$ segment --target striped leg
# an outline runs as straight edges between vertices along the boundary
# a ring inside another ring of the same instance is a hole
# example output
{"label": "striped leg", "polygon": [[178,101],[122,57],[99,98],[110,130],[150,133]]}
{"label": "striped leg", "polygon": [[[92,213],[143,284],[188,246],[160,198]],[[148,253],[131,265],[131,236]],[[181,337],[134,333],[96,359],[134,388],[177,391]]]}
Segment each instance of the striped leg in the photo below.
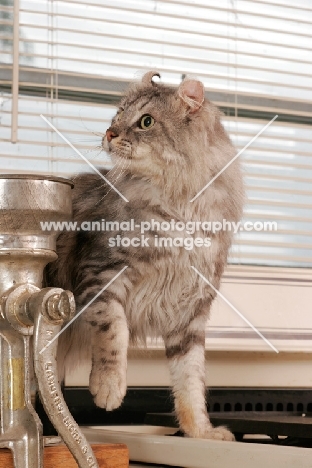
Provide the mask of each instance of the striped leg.
{"label": "striped leg", "polygon": [[205,338],[205,319],[202,317],[196,317],[184,331],[169,337],[164,337],[166,350],[172,382],[176,415],[179,423],[180,428],[188,437],[225,440],[234,440],[232,433],[223,427],[213,428],[210,422],[206,407],[205,394],[205,354],[204,350]]}
{"label": "striped leg", "polygon": [[[113,299],[106,303],[102,303],[102,310],[97,306],[97,312],[92,313],[88,312],[89,322],[92,327],[92,370],[90,376],[90,383],[89,387],[94,399],[96,405],[109,411],[118,408],[121,404],[126,392],[127,353],[129,338],[129,333],[123,306],[117,301]],[[97,320],[94,320],[96,316]]]}

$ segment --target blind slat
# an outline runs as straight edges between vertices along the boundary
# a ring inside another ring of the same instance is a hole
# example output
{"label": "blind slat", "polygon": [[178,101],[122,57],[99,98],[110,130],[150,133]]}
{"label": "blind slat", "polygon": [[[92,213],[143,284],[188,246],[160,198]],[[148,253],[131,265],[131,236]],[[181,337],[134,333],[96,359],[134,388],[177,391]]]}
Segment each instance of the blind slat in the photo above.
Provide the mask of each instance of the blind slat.
{"label": "blind slat", "polygon": [[[125,48],[107,47],[101,47],[100,50],[104,52],[109,52],[127,54],[135,56],[148,56],[152,57],[163,58],[163,53],[156,53],[152,51],[140,50],[133,50]],[[198,64],[223,65],[222,60],[218,61],[208,60],[204,58],[193,57],[188,55],[176,55],[167,53],[166,56],[166,60],[170,59],[198,63]],[[277,68],[273,71],[279,75],[294,76],[299,76],[309,78],[311,77],[310,73],[294,72],[287,70],[281,70]],[[82,58],[71,57],[59,55],[55,55],[51,53],[47,57],[52,60],[61,60],[82,61]],[[235,69],[258,70],[257,66],[247,65],[243,65],[232,63],[230,68]],[[20,57],[39,58],[47,58],[46,54],[40,54],[21,52]],[[103,62],[100,58],[97,60],[84,58],[83,61],[92,64],[96,64],[100,61]],[[268,68],[262,67],[262,71],[272,72],[272,68]],[[71,44],[64,44],[70,48],[76,47],[81,47]],[[94,51],[94,48],[84,46],[85,48]],[[9,54],[9,52],[4,52],[5,56]],[[30,44],[33,42],[29,41],[26,43]],[[229,68],[225,63],[223,66]],[[262,58],[266,58],[264,54]]]}
{"label": "blind slat", "polygon": [[[227,25],[228,27],[232,27],[256,30],[263,32],[271,32],[299,37],[304,37],[311,38],[312,34],[304,33],[298,31],[294,32],[286,29],[277,31],[276,29],[265,27],[252,25],[252,27],[241,22],[237,23],[228,20]],[[172,14],[168,12],[163,12],[158,9],[157,14],[158,17],[162,17],[182,20],[193,21],[206,24],[207,22],[207,18],[197,17],[182,15],[177,11]],[[130,13],[137,13],[153,17],[155,13],[154,10],[150,11],[135,8],[131,8],[128,4],[124,7],[119,7],[118,10],[122,11],[128,15]],[[70,14],[50,11],[50,17],[55,17],[53,16],[85,20],[86,11],[81,15]],[[107,3],[102,5],[98,4],[105,12],[105,9],[113,10],[117,10],[116,6]],[[21,8],[19,11],[32,14],[45,14],[34,10]],[[224,26],[224,21],[220,21],[210,18],[209,21],[212,24],[220,25]],[[98,22],[102,22],[103,18],[88,16],[88,20]],[[309,24],[309,21],[296,21],[297,24]],[[133,24],[132,22],[124,21],[124,24]],[[219,9],[211,7],[211,10],[217,11]],[[279,16],[271,19],[275,19],[282,20]],[[84,3],[74,1],[76,5]],[[292,21],[285,18],[281,18],[285,21]],[[63,1],[62,3],[72,3]],[[257,17],[262,17],[258,13]],[[146,18],[148,22],[151,18]],[[112,15],[106,15],[111,18]],[[140,22],[139,26],[143,26]],[[144,3],[148,5],[148,2]],[[92,7],[92,4],[88,5]],[[229,13],[228,9],[226,13]]]}
{"label": "blind slat", "polygon": [[[220,34],[215,34],[207,33],[203,34],[196,31],[189,32],[180,28],[164,27],[163,25],[163,29],[171,33],[175,33],[188,34],[199,37],[211,38],[228,39],[228,37],[224,35]],[[297,46],[290,44],[286,44],[282,42],[278,42],[274,43],[267,41],[262,40],[258,40],[250,38],[247,39],[238,37],[234,39],[239,42],[246,42],[256,44],[276,46],[282,47],[288,49],[298,50]],[[21,26],[31,26],[32,28],[41,29],[52,31],[54,28],[48,25],[44,26],[36,24],[31,24],[20,22]],[[58,27],[57,30],[61,32],[75,32],[81,34],[91,34],[89,30],[88,32],[82,30],[71,28],[73,29]],[[120,21],[114,20],[110,18],[107,22],[106,20],[107,24],[115,24],[119,26],[123,26]],[[142,27],[142,23],[131,22],[127,22],[126,25],[132,26],[136,28]],[[157,26],[150,24],[144,24],[144,28],[157,30]],[[301,50],[307,51],[311,51],[312,47],[302,46]],[[97,36],[105,36],[105,34],[97,33]],[[71,14],[67,16],[71,19]],[[103,20],[100,22],[103,23]]]}

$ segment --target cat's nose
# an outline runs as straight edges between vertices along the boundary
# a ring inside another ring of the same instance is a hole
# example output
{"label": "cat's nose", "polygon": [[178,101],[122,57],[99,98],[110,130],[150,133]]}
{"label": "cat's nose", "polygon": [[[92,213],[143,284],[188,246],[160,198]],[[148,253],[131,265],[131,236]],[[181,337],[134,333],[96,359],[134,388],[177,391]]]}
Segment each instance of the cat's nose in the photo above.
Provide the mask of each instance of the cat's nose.
{"label": "cat's nose", "polygon": [[106,137],[108,142],[111,142],[112,139],[118,136],[117,134],[110,129],[109,128],[106,132]]}

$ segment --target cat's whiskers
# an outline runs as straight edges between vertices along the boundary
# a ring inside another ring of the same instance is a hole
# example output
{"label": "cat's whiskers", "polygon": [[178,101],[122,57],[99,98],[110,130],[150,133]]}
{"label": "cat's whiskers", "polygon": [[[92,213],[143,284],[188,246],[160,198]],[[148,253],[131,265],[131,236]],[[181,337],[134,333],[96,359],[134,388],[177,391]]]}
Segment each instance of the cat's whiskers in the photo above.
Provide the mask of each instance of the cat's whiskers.
{"label": "cat's whiskers", "polygon": [[123,138],[115,142],[114,143],[114,148],[116,152],[116,155],[124,159],[132,159],[132,145],[130,141],[124,138]]}
{"label": "cat's whiskers", "polygon": [[107,175],[110,175],[111,176],[117,169],[120,164],[120,163],[121,162],[117,161],[112,168],[108,171]]}
{"label": "cat's whiskers", "polygon": [[[87,127],[81,116],[81,110],[80,108],[79,113],[80,121],[84,128],[91,134],[97,137],[100,137],[101,139],[99,143],[98,142],[98,138],[96,141],[97,144],[95,145],[94,150],[99,149],[100,150],[102,150],[102,143],[103,137],[106,135],[101,132],[97,132]],[[93,141],[92,139],[91,141],[88,139],[79,139],[79,141],[83,142],[87,142],[92,143]],[[86,152],[86,154],[87,154],[92,151],[94,151],[91,149]],[[99,152],[98,154],[95,156],[98,156]]]}
{"label": "cat's whiskers", "polygon": [[129,161],[128,159],[124,159],[122,165],[121,169],[119,173],[116,178],[116,179],[113,180],[114,185],[116,182],[127,169],[128,169],[131,164],[131,160]]}
{"label": "cat's whiskers", "polygon": [[[107,191],[95,205],[96,206],[112,191],[112,190],[111,186]],[[117,180],[118,180],[119,177],[117,177],[117,179],[113,181],[114,186],[115,185]]]}
{"label": "cat's whiskers", "polygon": [[100,146],[96,146],[94,147],[89,149],[84,152],[84,155],[86,155],[92,152],[94,152],[98,150],[97,154],[94,154],[96,155],[92,157],[96,157],[101,153],[102,149]]}
{"label": "cat's whiskers", "polygon": [[[106,186],[106,181],[105,183],[98,186],[94,188],[94,190],[98,190]],[[106,175],[107,177],[107,174]]]}
{"label": "cat's whiskers", "polygon": [[[100,145],[94,148],[99,150],[92,158],[88,158],[91,159],[97,158],[97,157],[103,150],[102,146]],[[74,182],[76,178],[80,175],[80,172],[75,175],[75,176],[70,178],[71,181]],[[90,154],[89,153],[95,150],[93,149],[91,149],[86,151],[85,150],[84,155]],[[95,188],[97,189],[100,187]]]}
{"label": "cat's whiskers", "polygon": [[95,206],[99,205],[101,201],[105,198],[108,192],[106,193],[105,193],[103,197],[99,199],[97,203],[96,202]]}
{"label": "cat's whiskers", "polygon": [[[74,181],[80,174],[80,172],[78,172],[75,176],[70,178],[71,182],[75,182]],[[95,151],[91,149],[86,151],[85,150],[84,155],[86,155],[92,151]],[[100,154],[101,150],[101,149],[98,146],[98,150],[99,148],[100,150],[95,156],[96,157]],[[90,159],[92,159],[91,157]]]}
{"label": "cat's whiskers", "polygon": [[93,134],[93,135],[101,137],[101,140],[104,136],[104,134],[99,132],[94,132],[96,131],[92,130],[86,126],[86,125],[82,119],[80,112],[81,112],[81,108],[79,111],[79,114],[80,120],[86,130]]}
{"label": "cat's whiskers", "polygon": [[95,135],[96,136],[102,137],[100,138],[103,139],[105,135],[105,134],[97,132],[91,131],[91,133]]}
{"label": "cat's whiskers", "polygon": [[[120,159],[112,169],[109,173],[111,172],[110,176],[111,175],[115,175],[116,173],[116,178],[110,177],[112,184],[115,185],[118,180],[125,171],[127,170],[131,163],[132,162],[126,159]],[[112,191],[112,187],[110,187],[103,196],[95,205],[96,206]],[[117,175],[116,172],[120,167],[120,171]],[[127,162],[128,163],[127,167],[123,168]],[[105,185],[104,183],[102,187]],[[107,172],[106,177],[108,174]]]}
{"label": "cat's whiskers", "polygon": [[[112,182],[112,184],[115,184],[118,179],[119,179],[120,175],[121,174],[125,163],[122,161],[118,166],[118,167],[114,173],[112,173],[112,176],[110,178]],[[108,194],[111,189],[111,187],[108,191]]]}
{"label": "cat's whiskers", "polygon": [[131,160],[127,159],[123,159],[123,160],[120,172],[119,173],[117,176],[117,177],[114,181],[115,184],[116,182],[121,176],[129,167],[131,164]]}
{"label": "cat's whiskers", "polygon": [[117,162],[116,163],[113,167],[107,174],[109,174],[109,175],[112,179],[113,177],[114,176],[116,172],[120,167],[123,163],[123,160],[118,158]]}

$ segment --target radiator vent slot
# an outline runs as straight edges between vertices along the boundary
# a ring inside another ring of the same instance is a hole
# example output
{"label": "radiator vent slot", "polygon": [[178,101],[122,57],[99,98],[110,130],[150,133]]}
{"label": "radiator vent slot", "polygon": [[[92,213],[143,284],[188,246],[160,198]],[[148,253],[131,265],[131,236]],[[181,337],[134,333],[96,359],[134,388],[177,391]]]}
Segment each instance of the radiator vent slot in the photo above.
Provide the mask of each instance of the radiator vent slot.
{"label": "radiator vent slot", "polygon": [[228,412],[272,412],[300,414],[304,414],[312,413],[312,391],[292,390],[283,390],[269,389],[265,390],[253,389],[230,389],[228,392],[224,389],[211,389],[207,397],[209,411],[217,413]]}

